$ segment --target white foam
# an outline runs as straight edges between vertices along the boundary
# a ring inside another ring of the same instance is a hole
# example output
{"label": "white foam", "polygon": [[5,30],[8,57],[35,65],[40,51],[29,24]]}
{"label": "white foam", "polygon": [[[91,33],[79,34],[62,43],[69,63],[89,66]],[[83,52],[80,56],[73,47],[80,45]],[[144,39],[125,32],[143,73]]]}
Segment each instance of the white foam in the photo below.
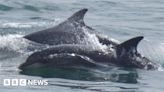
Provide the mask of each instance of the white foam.
{"label": "white foam", "polygon": [[104,50],[108,47],[107,46],[100,43],[98,38],[97,38],[95,34],[92,34],[87,31],[85,31],[86,29],[84,27],[83,29],[85,33],[87,36],[85,40],[83,40],[87,43],[85,44],[90,44],[94,47],[92,48],[99,48],[103,50]]}
{"label": "white foam", "polygon": [[61,19],[56,19],[50,22],[45,21],[35,22],[12,22],[0,21],[0,28],[26,28],[37,27],[41,27],[49,25],[56,25],[60,20]]}
{"label": "white foam", "polygon": [[23,38],[21,37],[24,35],[16,34],[7,34],[9,35],[4,35],[0,36],[0,48],[1,50],[4,49],[10,50],[18,52],[22,52],[26,49],[28,45],[27,41]]}
{"label": "white foam", "polygon": [[117,39],[110,38],[111,41],[119,44],[121,42],[117,40],[115,40]]}
{"label": "white foam", "polygon": [[164,71],[164,68],[161,66],[156,70],[160,71]]}

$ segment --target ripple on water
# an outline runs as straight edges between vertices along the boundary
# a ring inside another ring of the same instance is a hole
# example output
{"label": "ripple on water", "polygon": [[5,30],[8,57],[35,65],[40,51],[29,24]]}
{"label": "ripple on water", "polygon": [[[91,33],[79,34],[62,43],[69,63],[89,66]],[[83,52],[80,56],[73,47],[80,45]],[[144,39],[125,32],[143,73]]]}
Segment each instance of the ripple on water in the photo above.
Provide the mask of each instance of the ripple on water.
{"label": "ripple on water", "polygon": [[0,4],[0,11],[9,11],[13,9],[14,8],[6,5]]}
{"label": "ripple on water", "polygon": [[[20,38],[24,35],[12,35],[14,33],[25,32],[26,34],[38,31],[49,27],[55,25],[54,18],[60,18],[65,19],[71,15],[75,11],[82,8],[89,8],[89,10],[85,17],[85,20],[87,24],[91,25],[113,37],[122,41],[129,39],[128,37],[133,37],[137,35],[143,35],[147,39],[149,39],[151,43],[144,41],[144,40],[140,43],[141,47],[141,53],[145,55],[149,58],[156,62],[161,63],[164,68],[164,56],[164,52],[163,33],[164,17],[163,19],[164,11],[164,0],[0,0],[0,14],[0,33],[6,36],[0,36],[0,49],[5,47],[9,48],[14,51],[18,52],[25,48],[26,48],[26,44]],[[7,52],[0,52],[0,57],[7,55],[8,57],[4,59],[0,58],[0,80],[6,78],[10,78],[43,79],[48,79],[51,85],[45,86],[38,86],[16,87],[4,87],[0,81],[0,91],[4,92],[12,90],[14,92],[20,91],[24,92],[53,92],[51,91],[58,92],[108,92],[112,91],[127,92],[163,92],[164,90],[163,83],[164,77],[164,72],[154,71],[149,72],[142,70],[136,71],[126,70],[126,72],[121,69],[111,70],[99,72],[92,71],[88,72],[87,71],[71,70],[70,71],[64,70],[54,70],[54,72],[49,74],[50,70],[48,72],[44,71],[32,71],[21,73],[18,70],[18,66],[24,62],[25,62],[26,58],[22,58],[21,55],[14,56],[14,60],[12,56],[12,51]],[[10,33],[11,35],[5,35]],[[162,43],[161,46],[158,44]],[[24,55],[27,57],[29,55]],[[95,39],[92,40],[95,41]],[[140,49],[140,47],[137,48]]]}
{"label": "ripple on water", "polygon": [[31,5],[24,5],[24,9],[27,10],[34,11],[35,12],[39,12],[40,11],[39,8],[36,7]]}

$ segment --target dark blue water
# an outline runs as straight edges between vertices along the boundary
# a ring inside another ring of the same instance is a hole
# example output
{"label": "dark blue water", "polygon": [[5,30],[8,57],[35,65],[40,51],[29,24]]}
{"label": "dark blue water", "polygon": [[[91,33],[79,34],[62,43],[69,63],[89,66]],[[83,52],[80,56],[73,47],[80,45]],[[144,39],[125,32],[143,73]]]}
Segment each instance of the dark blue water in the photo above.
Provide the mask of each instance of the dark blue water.
{"label": "dark blue water", "polygon": [[[164,73],[162,68],[156,71],[148,71],[136,69],[122,69],[117,67],[102,71],[98,70],[92,70],[88,71],[84,70],[63,70],[57,69],[49,72],[54,72],[54,74],[47,72],[46,70],[42,71],[31,71],[29,76],[29,72],[21,73],[18,67],[21,63],[25,62],[26,59],[32,52],[27,51],[27,48],[30,44],[26,40],[21,38],[23,36],[27,34],[48,28],[56,25],[66,19],[72,14],[76,11],[82,8],[88,8],[89,10],[85,17],[85,23],[98,31],[102,32],[107,35],[116,39],[120,40],[121,42],[135,36],[142,35],[146,38],[140,43],[138,48],[141,53],[153,61],[158,63],[164,66],[164,25],[164,0],[68,0],[5,0],[1,0],[0,3],[0,92],[16,92],[20,91],[27,92],[164,92]],[[49,85],[45,86],[41,86],[11,87],[7,87],[3,86],[3,79],[15,78],[22,79],[20,78],[33,79],[48,79]]]}

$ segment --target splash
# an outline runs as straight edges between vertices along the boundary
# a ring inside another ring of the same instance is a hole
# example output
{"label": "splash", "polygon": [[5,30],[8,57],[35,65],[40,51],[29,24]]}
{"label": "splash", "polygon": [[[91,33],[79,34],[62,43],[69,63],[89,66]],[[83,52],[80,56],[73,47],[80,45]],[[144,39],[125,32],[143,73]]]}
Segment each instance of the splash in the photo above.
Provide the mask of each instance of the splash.
{"label": "splash", "polygon": [[4,21],[0,21],[0,28],[26,28],[39,27],[49,26],[58,24],[61,20],[58,18],[57,18],[53,20],[52,19],[50,23],[50,21],[46,21],[34,22],[36,21],[30,22],[12,22]]}
{"label": "splash", "polygon": [[1,35],[0,38],[0,51],[2,52],[3,51],[7,51],[5,50],[10,51],[12,51],[20,53],[25,53],[29,48],[33,49],[31,48],[37,48],[39,45],[33,42],[30,42],[30,41],[23,38],[23,35],[19,34],[9,34],[7,35]]}
{"label": "splash", "polygon": [[6,23],[2,22],[4,23],[0,23],[1,28],[25,28],[38,27],[46,26],[48,24],[45,22],[30,22],[26,23],[12,22],[4,22]]}
{"label": "splash", "polygon": [[144,41],[140,43],[142,44],[138,45],[140,46],[138,49],[140,53],[141,51],[142,55],[142,56],[146,57],[152,61],[158,64],[159,66],[157,70],[160,71],[164,71],[163,64],[164,64],[163,60],[164,62],[164,53],[163,55],[164,51],[164,45],[161,43],[155,43],[149,40],[142,40]]}
{"label": "splash", "polygon": [[164,71],[164,69],[161,65],[160,68],[159,66],[157,70],[160,71]]}
{"label": "splash", "polygon": [[83,28],[84,32],[86,35],[87,36],[84,41],[85,41],[86,44],[89,44],[93,46],[93,48],[99,48],[103,50],[104,52],[107,48],[107,46],[100,43],[99,40],[96,36],[96,34],[89,33],[86,28]]}

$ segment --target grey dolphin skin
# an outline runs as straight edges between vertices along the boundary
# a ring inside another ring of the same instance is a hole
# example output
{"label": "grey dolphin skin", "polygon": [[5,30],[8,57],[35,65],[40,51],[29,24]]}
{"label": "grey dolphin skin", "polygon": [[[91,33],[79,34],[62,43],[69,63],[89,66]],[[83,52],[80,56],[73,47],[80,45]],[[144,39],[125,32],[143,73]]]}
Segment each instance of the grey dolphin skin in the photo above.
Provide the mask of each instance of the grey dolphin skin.
{"label": "grey dolphin skin", "polygon": [[[20,65],[19,68],[22,70],[40,67],[50,67],[55,68],[53,67],[70,68],[78,68],[82,67],[89,68],[95,68],[102,67],[117,66],[129,68],[138,68],[148,70],[153,70],[158,69],[159,65],[140,55],[137,50],[137,47],[138,43],[143,39],[142,35],[128,40],[120,44],[119,42],[113,40],[107,36],[95,31],[95,30],[85,24],[83,20],[84,16],[88,9],[82,9],[73,14],[73,15],[63,22],[51,28],[37,32],[24,36],[26,39],[42,44],[46,44],[52,46],[36,52],[35,52],[27,58],[26,62]],[[99,41],[100,45],[106,45],[106,48],[96,47],[98,46],[93,46],[93,42],[89,42],[87,33],[88,34],[94,34]]]}
{"label": "grey dolphin skin", "polygon": [[114,45],[118,44],[118,42],[113,40],[107,36],[100,33],[96,31],[92,28],[86,25],[85,24],[83,18],[84,20],[84,16],[88,10],[89,9],[81,9],[73,14],[73,15],[63,22],[59,24],[54,27],[44,30],[29,34],[23,37],[25,38],[32,41],[43,44],[51,45],[66,44],[86,44],[88,43],[86,39],[87,39],[87,33],[94,34],[95,34],[98,39],[100,42],[100,43],[108,45],[112,44]]}
{"label": "grey dolphin skin", "polygon": [[112,48],[114,49],[112,51],[110,47],[108,47],[104,50],[88,45],[73,45],[69,44],[57,45],[53,47],[40,51],[36,52],[29,56],[26,62],[21,65],[20,66],[19,68],[23,70],[40,67],[44,66],[49,67],[55,68],[56,67],[66,68],[79,67],[95,68],[102,67],[117,66],[129,68],[138,68],[148,70],[154,70],[158,68],[159,66],[155,63],[144,57],[139,54],[137,50],[137,46],[138,44],[143,38],[142,36],[138,36],[138,37],[133,38],[122,43]]}

